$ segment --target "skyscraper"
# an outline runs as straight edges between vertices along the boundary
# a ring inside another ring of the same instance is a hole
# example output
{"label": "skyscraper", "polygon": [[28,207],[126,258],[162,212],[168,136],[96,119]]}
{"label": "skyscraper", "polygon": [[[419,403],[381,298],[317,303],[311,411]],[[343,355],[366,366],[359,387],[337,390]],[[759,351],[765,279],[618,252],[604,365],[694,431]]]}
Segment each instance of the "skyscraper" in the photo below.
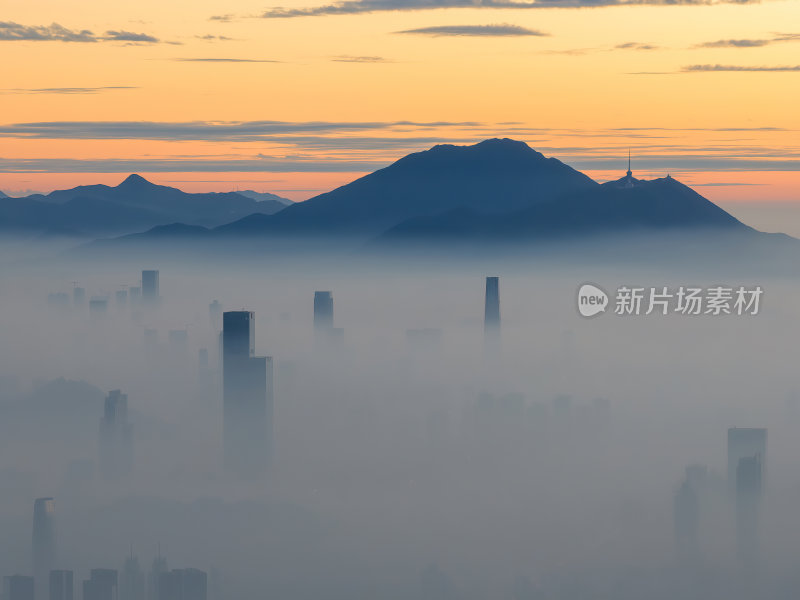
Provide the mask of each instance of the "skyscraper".
{"label": "skyscraper", "polygon": [[15,575],[3,577],[3,600],[34,600],[34,578],[29,576]]}
{"label": "skyscraper", "polygon": [[119,586],[119,600],[145,600],[145,579],[137,558],[132,553],[125,561],[120,577]]}
{"label": "skyscraper", "polygon": [[736,491],[737,481],[737,470],[740,459],[756,456],[760,458],[762,485],[763,485],[766,473],[767,445],[767,428],[737,428],[729,428],[727,435],[727,469],[728,487],[731,492]]}
{"label": "skyscraper", "polygon": [[219,301],[215,299],[209,306],[209,315],[211,323],[212,328],[215,332],[220,330],[222,325],[222,305]]}
{"label": "skyscraper", "polygon": [[131,471],[133,466],[133,446],[132,427],[127,418],[127,395],[118,390],[111,390],[105,399],[103,416],[100,422],[99,449],[99,463],[101,472],[105,478],[113,478],[125,475]]}
{"label": "skyscraper", "polygon": [[499,287],[499,277],[486,277],[485,300],[485,307],[484,330],[485,340],[489,342],[495,341],[499,339],[500,331],[500,310]]}
{"label": "skyscraper", "polygon": [[90,572],[90,579],[83,581],[83,600],[117,600],[118,578],[118,574],[117,570],[111,569],[92,569]]}
{"label": "skyscraper", "polygon": [[33,572],[37,600],[45,600],[48,596],[47,592],[50,572],[53,568],[56,556],[55,507],[53,498],[40,498],[35,500],[34,509],[32,546]]}
{"label": "skyscraper", "polygon": [[162,572],[160,576],[158,600],[207,600],[207,574],[203,571],[196,569],[186,568],[188,569],[174,569],[168,572]]}
{"label": "skyscraper", "polygon": [[758,540],[758,511],[762,489],[762,467],[760,456],[756,455],[739,459],[736,471],[736,510],[737,532],[737,547],[739,556],[746,567],[753,567],[756,559]]}
{"label": "skyscraper", "polygon": [[168,570],[167,559],[161,556],[159,547],[159,551],[156,557],[154,558],[148,578],[147,600],[159,600],[159,593],[160,575]]}
{"label": "skyscraper", "polygon": [[315,291],[314,298],[314,326],[318,329],[328,329],[333,327],[333,300],[331,291]]}
{"label": "skyscraper", "polygon": [[82,287],[73,287],[73,306],[76,307],[83,306],[85,299],[85,289]]}
{"label": "skyscraper", "polygon": [[159,300],[159,270],[142,270],[142,288],[141,292],[143,302],[148,305],[152,306],[157,304]]}
{"label": "skyscraper", "polygon": [[315,291],[314,296],[314,329],[317,337],[324,336],[328,336],[333,326],[333,300],[331,291]]}
{"label": "skyscraper", "polygon": [[263,471],[268,465],[271,453],[273,408],[272,361],[271,357],[254,357],[254,345],[255,319],[253,311],[233,311],[223,313],[223,428],[224,460],[226,469],[239,475],[252,476]]}
{"label": "skyscraper", "polygon": [[67,570],[52,570],[49,575],[49,600],[73,600],[74,594],[73,571]]}

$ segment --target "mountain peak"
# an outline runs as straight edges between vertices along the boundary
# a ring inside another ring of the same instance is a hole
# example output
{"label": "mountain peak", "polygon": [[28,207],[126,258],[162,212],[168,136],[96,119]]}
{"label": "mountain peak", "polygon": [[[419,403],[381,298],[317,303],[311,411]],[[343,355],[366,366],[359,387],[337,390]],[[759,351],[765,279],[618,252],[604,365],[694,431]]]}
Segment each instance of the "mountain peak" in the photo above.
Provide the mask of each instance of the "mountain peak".
{"label": "mountain peak", "polygon": [[127,187],[142,186],[146,185],[150,186],[155,184],[153,184],[141,176],[137,174],[131,174],[117,187]]}

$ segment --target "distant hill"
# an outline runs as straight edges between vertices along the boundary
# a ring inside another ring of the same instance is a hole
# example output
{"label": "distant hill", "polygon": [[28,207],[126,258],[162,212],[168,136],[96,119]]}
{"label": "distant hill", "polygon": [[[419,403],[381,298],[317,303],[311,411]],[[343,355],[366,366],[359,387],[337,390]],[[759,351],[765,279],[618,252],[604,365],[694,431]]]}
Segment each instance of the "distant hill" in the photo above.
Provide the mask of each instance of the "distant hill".
{"label": "distant hill", "polygon": [[752,232],[753,230],[711,202],[671,177],[647,181],[625,178],[524,209],[499,215],[488,215],[462,208],[434,216],[413,218],[397,225],[379,236],[379,241],[389,242],[410,241],[476,240],[481,239],[520,242],[596,234],[703,230]]}
{"label": "distant hill", "polygon": [[521,142],[507,139],[492,139],[470,146],[442,145],[404,157],[391,165],[318,197],[291,205],[274,214],[254,214],[217,227],[207,228],[175,223],[138,234],[91,244],[83,250],[119,247],[146,249],[148,245],[175,241],[186,245],[203,243],[205,248],[237,248],[252,253],[256,247],[290,251],[325,251],[334,239],[342,239],[351,250],[362,246],[367,252],[395,245],[410,248],[439,244],[454,247],[535,243],[630,234],[641,239],[657,233],[667,246],[674,245],[676,233],[685,240],[691,237],[698,251],[725,237],[726,248],[758,245],[768,249],[776,243],[795,248],[795,240],[786,236],[770,236],[753,230],[690,188],[670,177],[647,181],[636,179],[630,174],[617,181],[600,184],[554,158],[547,158]]}
{"label": "distant hill", "polygon": [[95,185],[81,186],[67,190],[59,190],[46,194],[36,194],[23,198],[0,198],[0,232],[9,233],[58,231],[63,234],[86,235],[112,235],[145,230],[155,226],[177,222],[193,225],[211,227],[230,222],[254,213],[273,214],[285,208],[285,203],[272,198],[255,200],[234,192],[222,193],[187,193],[175,188],[153,184],[139,175],[131,175],[117,186]]}
{"label": "distant hill", "polygon": [[588,177],[554,158],[547,158],[524,143],[508,139],[492,139],[470,146],[438,145],[426,151],[411,154],[386,167],[329,192],[295,204],[272,216],[254,215],[219,228],[218,234],[237,235],[271,234],[278,235],[312,234],[341,235],[376,235],[406,219],[417,216],[437,214],[460,207],[468,208],[489,214],[507,212],[554,199],[564,194],[595,188],[599,185]]}
{"label": "distant hill", "polygon": [[9,197],[4,192],[0,190],[0,199],[7,198]]}
{"label": "distant hill", "polygon": [[273,200],[279,202],[285,206],[289,206],[295,203],[293,201],[271,193],[265,192],[258,192],[250,190],[238,190],[234,193],[259,201],[266,201]]}

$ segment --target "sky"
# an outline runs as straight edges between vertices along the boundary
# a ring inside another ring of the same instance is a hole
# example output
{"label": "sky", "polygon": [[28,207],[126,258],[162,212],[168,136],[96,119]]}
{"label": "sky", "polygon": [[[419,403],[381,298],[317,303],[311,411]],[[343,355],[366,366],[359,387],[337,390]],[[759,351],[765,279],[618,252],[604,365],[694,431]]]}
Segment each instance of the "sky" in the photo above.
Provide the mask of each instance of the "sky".
{"label": "sky", "polygon": [[709,2],[642,0],[352,0],[334,5],[322,0],[249,1],[170,0],[129,3],[11,0],[0,15],[0,46],[4,65],[0,101],[0,189],[13,196],[89,183],[116,184],[132,171],[188,191],[252,189],[304,200],[436,143],[473,143],[492,136],[520,139],[602,181],[622,176],[630,147],[635,175],[646,178],[671,174],[721,204],[800,202],[797,95],[800,90],[800,3],[796,0]]}

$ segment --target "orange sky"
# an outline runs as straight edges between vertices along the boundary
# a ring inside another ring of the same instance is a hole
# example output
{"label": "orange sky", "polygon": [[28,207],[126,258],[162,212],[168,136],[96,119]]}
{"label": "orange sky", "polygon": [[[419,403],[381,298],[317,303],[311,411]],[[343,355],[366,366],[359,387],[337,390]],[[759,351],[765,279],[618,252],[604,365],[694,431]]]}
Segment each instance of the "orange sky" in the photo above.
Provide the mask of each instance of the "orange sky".
{"label": "orange sky", "polygon": [[[602,180],[620,176],[629,146],[634,156],[634,171],[641,176],[672,174],[715,201],[799,201],[798,158],[800,50],[799,1],[549,8],[506,8],[496,0],[466,3],[469,7],[418,9],[421,0],[351,0],[345,14],[261,18],[271,5],[248,1],[219,2],[179,0],[124,3],[29,0],[4,6],[0,37],[4,65],[0,104],[0,189],[12,194],[95,182],[116,183],[133,170],[154,181],[192,190],[257,189],[303,200],[405,155],[441,142],[468,143],[495,136],[515,137]],[[291,0],[281,5],[288,10],[325,6],[325,1]],[[587,0],[549,0],[576,6]]]}

